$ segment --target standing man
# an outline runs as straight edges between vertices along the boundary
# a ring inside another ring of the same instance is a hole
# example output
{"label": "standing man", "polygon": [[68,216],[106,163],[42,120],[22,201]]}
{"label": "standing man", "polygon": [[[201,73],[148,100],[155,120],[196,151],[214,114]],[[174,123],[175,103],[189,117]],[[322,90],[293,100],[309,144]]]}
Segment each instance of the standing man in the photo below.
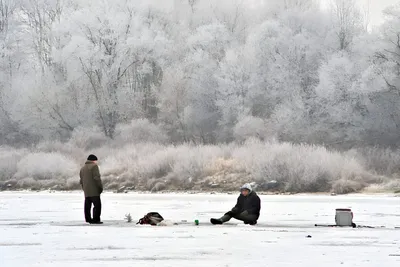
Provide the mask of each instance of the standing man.
{"label": "standing man", "polygon": [[222,224],[228,221],[232,218],[242,221],[246,224],[255,225],[260,215],[261,203],[259,196],[253,191],[250,184],[245,184],[240,189],[241,193],[237,200],[237,203],[234,208],[230,211],[225,214],[225,215],[218,219],[213,218],[210,220],[212,224]]}
{"label": "standing man", "polygon": [[[84,192],[85,198],[85,203],[84,207],[85,219],[87,223],[94,224],[102,224],[100,217],[101,215],[101,201],[100,196],[103,191],[103,187],[100,174],[99,168],[97,164],[98,158],[94,155],[89,155],[85,164],[80,171],[80,183]],[[92,204],[94,205],[93,212],[93,219],[91,216],[91,210]]]}

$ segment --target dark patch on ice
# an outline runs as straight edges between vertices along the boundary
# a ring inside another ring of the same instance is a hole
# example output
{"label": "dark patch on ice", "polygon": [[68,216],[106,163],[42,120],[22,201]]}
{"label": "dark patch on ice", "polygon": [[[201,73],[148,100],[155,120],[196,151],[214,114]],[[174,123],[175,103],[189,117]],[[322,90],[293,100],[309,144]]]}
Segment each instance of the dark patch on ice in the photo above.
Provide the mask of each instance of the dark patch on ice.
{"label": "dark patch on ice", "polygon": [[336,247],[340,247],[338,246],[345,247],[366,247],[380,245],[378,242],[361,242],[343,243],[334,243],[326,242],[328,243],[324,243],[316,244],[321,246]]}
{"label": "dark patch on ice", "polygon": [[288,222],[310,222],[310,220],[308,219],[284,219],[281,221]]}
{"label": "dark patch on ice", "polygon": [[200,252],[196,252],[196,254],[204,256],[205,255],[214,255],[217,253],[210,251],[198,251]]}
{"label": "dark patch on ice", "polygon": [[84,247],[78,248],[80,247],[67,248],[67,250],[78,250],[76,251],[85,250],[93,251],[98,250],[126,250],[130,248],[122,247],[107,246],[105,247]]}
{"label": "dark patch on ice", "polygon": [[250,229],[254,232],[266,232],[271,230],[259,228],[258,229],[256,228],[252,229]]}
{"label": "dark patch on ice", "polygon": [[88,224],[84,223],[78,224],[78,223],[76,224],[50,224],[53,226],[68,227],[76,227],[91,226]]}
{"label": "dark patch on ice", "polygon": [[379,237],[375,237],[363,236],[344,236],[341,238],[346,239],[353,239],[368,240],[376,240],[380,239]]}
{"label": "dark patch on ice", "polygon": [[375,213],[371,214],[371,216],[380,217],[400,217],[400,214],[390,214],[378,213]]}
{"label": "dark patch on ice", "polygon": [[273,232],[283,233],[287,233],[290,231],[286,230],[275,230]]}
{"label": "dark patch on ice", "polygon": [[60,211],[56,210],[39,210],[34,212],[47,213],[60,213]]}
{"label": "dark patch on ice", "polygon": [[135,224],[128,224],[127,222],[123,221],[104,221],[104,224],[95,225],[91,225],[82,221],[75,221],[59,222],[53,221],[49,223],[52,226],[71,227],[83,227],[81,226],[96,227],[112,226],[116,227],[127,226],[131,226]]}
{"label": "dark patch on ice", "polygon": [[173,257],[164,257],[156,256],[154,257],[121,257],[105,258],[101,258],[85,259],[85,261],[107,262],[112,261],[169,261],[176,260],[187,261],[191,261],[196,260],[196,258],[190,257],[183,257],[179,256]]}
{"label": "dark patch on ice", "polygon": [[170,235],[172,236],[137,236],[137,238],[150,239],[191,239],[195,237],[191,235],[189,236],[174,236]]}
{"label": "dark patch on ice", "polygon": [[16,222],[14,223],[0,223],[0,225],[7,226],[23,227],[27,227],[39,225],[41,223],[37,222]]}
{"label": "dark patch on ice", "polygon": [[8,247],[23,246],[39,246],[43,244],[40,243],[0,243],[0,247]]}
{"label": "dark patch on ice", "polygon": [[277,241],[261,241],[261,243],[272,243],[270,244],[274,243],[277,243]]}
{"label": "dark patch on ice", "polygon": [[199,215],[217,214],[223,214],[227,212],[225,211],[217,211],[214,210],[210,211],[204,211],[196,213]]}
{"label": "dark patch on ice", "polygon": [[14,219],[0,219],[0,222],[11,222],[18,221],[16,222],[21,221],[28,221],[31,219],[25,218],[18,218]]}
{"label": "dark patch on ice", "polygon": [[8,224],[6,225],[15,226],[32,226],[40,224],[35,222],[27,223],[29,222],[22,223],[23,222],[19,223],[14,223]]}

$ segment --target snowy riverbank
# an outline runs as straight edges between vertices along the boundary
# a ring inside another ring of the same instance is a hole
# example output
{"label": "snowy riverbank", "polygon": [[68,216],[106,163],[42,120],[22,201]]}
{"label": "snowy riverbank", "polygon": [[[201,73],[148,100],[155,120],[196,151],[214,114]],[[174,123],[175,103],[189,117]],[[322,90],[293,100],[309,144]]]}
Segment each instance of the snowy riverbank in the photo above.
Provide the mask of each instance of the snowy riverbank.
{"label": "snowy riverbank", "polygon": [[234,191],[244,183],[255,182],[258,186],[257,191],[267,191],[297,193],[306,192],[333,192],[339,194],[361,192],[367,189],[371,192],[395,192],[400,189],[400,180],[397,172],[399,168],[400,154],[396,151],[373,149],[362,152],[355,150],[340,152],[319,146],[251,140],[242,144],[200,145],[183,144],[178,146],[153,143],[126,143],[122,146],[115,140],[91,150],[83,149],[78,140],[71,140],[67,143],[49,142],[40,144],[30,149],[20,149],[0,147],[0,190],[31,189],[35,191],[44,189],[59,190],[76,190],[80,188],[78,176],[78,171],[89,153],[95,153],[99,158],[99,164],[105,189],[109,191],[119,190],[123,187],[129,190],[148,191],[192,191],[225,192]]}

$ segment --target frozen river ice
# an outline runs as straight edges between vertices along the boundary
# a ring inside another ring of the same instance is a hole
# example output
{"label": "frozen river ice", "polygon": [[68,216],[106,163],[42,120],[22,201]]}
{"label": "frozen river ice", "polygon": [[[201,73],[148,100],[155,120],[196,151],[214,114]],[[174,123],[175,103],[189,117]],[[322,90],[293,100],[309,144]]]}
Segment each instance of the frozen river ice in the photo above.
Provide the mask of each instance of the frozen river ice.
{"label": "frozen river ice", "polygon": [[[235,204],[237,195],[141,194],[117,194],[107,193],[102,196],[104,225],[92,226],[83,224],[83,195],[79,193],[18,193],[2,192],[0,196],[0,267],[24,267],[29,266],[52,267],[115,266],[120,267],[143,266],[258,266],[269,266],[273,267],[288,266],[326,267],[347,266],[396,267],[400,266],[400,229],[394,229],[400,226],[400,199],[392,196],[315,196],[311,195],[287,196],[261,196],[262,202],[261,217],[257,226],[245,226],[234,220],[223,226],[213,226],[209,224],[209,218],[221,215]],[[367,229],[335,228],[315,228],[314,224],[334,224],[335,208],[352,208],[355,215],[354,221],[359,225],[386,226],[386,228]],[[158,211],[167,220],[177,222],[187,219],[188,223],[173,226],[157,227],[135,225],[136,221],[149,211]],[[131,213],[134,223],[128,223],[123,220],[126,213]],[[201,225],[195,226],[192,222],[197,218]],[[306,238],[309,234],[313,238]]]}

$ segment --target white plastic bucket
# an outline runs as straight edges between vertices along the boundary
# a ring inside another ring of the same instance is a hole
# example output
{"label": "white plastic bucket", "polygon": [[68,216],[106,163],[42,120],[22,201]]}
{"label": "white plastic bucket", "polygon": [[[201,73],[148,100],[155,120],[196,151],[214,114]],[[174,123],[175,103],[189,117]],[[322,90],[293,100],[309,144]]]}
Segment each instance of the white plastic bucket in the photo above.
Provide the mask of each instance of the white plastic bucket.
{"label": "white plastic bucket", "polygon": [[351,209],[336,209],[336,214],[335,219],[337,227],[338,226],[352,226],[353,220],[353,211],[352,213]]}

